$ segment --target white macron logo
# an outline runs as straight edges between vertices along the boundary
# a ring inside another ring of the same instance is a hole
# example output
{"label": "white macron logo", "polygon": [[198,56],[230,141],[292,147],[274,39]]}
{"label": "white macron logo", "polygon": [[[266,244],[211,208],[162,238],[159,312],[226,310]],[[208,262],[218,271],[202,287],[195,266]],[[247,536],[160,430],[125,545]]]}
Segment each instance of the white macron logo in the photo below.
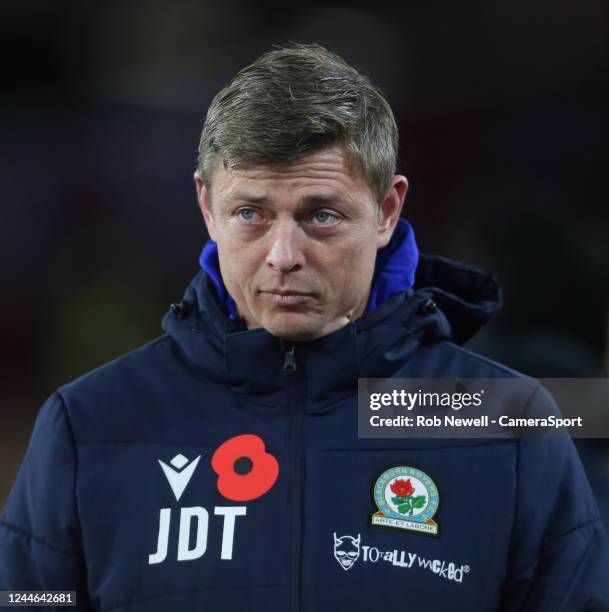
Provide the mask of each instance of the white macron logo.
{"label": "white macron logo", "polygon": [[[156,551],[148,555],[148,565],[160,564],[166,561],[169,549],[170,532],[176,533],[170,529],[173,509],[174,523],[178,520],[179,526],[177,544],[177,553],[175,559],[179,562],[192,561],[203,557],[207,551],[208,535],[210,528],[210,515],[222,517],[222,531],[220,560],[232,560],[234,546],[236,519],[247,514],[247,506],[215,506],[212,511],[200,506],[190,506],[178,508],[165,507],[160,509],[159,516]],[[199,462],[201,454],[191,461],[181,454],[177,454],[168,463],[158,460],[177,501],[181,498]],[[180,515],[175,518],[177,511]]]}
{"label": "white macron logo", "polygon": [[191,463],[183,454],[178,454],[170,460],[170,466],[162,461],[158,460],[164,473],[175,496],[177,501],[179,501],[193,474],[199,462],[201,455],[197,456]]}

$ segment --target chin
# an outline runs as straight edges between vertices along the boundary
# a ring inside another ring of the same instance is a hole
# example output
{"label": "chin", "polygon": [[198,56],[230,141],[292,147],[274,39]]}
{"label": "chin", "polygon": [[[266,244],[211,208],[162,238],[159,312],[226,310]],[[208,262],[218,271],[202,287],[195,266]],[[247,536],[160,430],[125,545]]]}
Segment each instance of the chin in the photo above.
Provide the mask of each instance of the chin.
{"label": "chin", "polygon": [[282,327],[266,329],[273,335],[283,340],[293,342],[304,342],[313,340],[324,335],[321,331],[317,330],[314,331],[308,328],[304,329],[293,328],[286,329]]}
{"label": "chin", "polygon": [[268,332],[277,337],[287,341],[301,342],[313,340],[324,335],[323,326],[318,323],[311,321],[303,321],[302,315],[288,315],[286,316],[274,317],[272,321],[267,322],[263,326]]}

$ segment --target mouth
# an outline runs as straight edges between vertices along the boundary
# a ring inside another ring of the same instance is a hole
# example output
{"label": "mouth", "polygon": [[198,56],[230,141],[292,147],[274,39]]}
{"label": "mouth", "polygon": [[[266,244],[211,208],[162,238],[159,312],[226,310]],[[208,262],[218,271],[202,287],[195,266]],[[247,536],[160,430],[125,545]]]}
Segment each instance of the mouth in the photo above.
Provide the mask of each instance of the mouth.
{"label": "mouth", "polygon": [[309,300],[313,297],[313,294],[293,291],[279,290],[270,290],[268,291],[261,291],[261,293],[265,298],[270,300],[273,305],[286,307],[299,305]]}

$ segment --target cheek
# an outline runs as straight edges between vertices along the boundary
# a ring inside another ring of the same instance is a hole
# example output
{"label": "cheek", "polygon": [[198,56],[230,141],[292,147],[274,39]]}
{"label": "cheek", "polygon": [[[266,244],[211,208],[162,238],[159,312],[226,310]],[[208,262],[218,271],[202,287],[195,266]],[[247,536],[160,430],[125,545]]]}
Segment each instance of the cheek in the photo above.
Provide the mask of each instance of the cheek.
{"label": "cheek", "polygon": [[362,293],[368,290],[374,269],[376,249],[368,247],[365,245],[358,245],[341,253],[340,259],[334,262],[333,266],[335,273],[334,277],[336,281],[337,288],[341,288],[341,293],[345,296],[346,300],[352,300],[355,298],[360,298]]}
{"label": "cheek", "polygon": [[221,273],[225,284],[240,280],[240,278],[246,274],[242,267],[247,264],[249,258],[243,257],[231,257],[229,254],[233,252],[228,245],[219,245],[219,257]]}
{"label": "cheek", "polygon": [[218,243],[218,249],[221,271],[223,279],[228,288],[229,284],[233,289],[245,287],[249,281],[253,280],[264,260],[264,255],[260,253],[260,249],[256,249],[254,245],[248,245],[241,242],[234,245],[230,239],[226,239]]}

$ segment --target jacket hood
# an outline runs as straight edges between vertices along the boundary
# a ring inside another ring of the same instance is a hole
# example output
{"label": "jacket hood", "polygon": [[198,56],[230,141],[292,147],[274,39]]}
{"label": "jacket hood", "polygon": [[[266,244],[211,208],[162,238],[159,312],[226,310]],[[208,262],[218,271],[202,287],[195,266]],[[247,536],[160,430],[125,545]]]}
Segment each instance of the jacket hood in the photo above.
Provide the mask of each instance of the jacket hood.
{"label": "jacket hood", "polygon": [[244,330],[230,317],[217,297],[213,279],[203,270],[199,271],[186,289],[182,303],[172,304],[163,321],[163,330],[175,340],[188,362],[200,373],[217,382],[248,393],[268,393],[284,384],[287,351],[293,346],[296,365],[299,373],[307,377],[311,397],[321,400],[340,392],[352,391],[358,377],[387,377],[421,346],[439,340],[447,340],[461,344],[471,338],[501,307],[500,289],[492,276],[480,270],[442,257],[420,255],[413,288],[395,294],[372,311],[331,334],[309,342],[286,343],[263,329]]}

